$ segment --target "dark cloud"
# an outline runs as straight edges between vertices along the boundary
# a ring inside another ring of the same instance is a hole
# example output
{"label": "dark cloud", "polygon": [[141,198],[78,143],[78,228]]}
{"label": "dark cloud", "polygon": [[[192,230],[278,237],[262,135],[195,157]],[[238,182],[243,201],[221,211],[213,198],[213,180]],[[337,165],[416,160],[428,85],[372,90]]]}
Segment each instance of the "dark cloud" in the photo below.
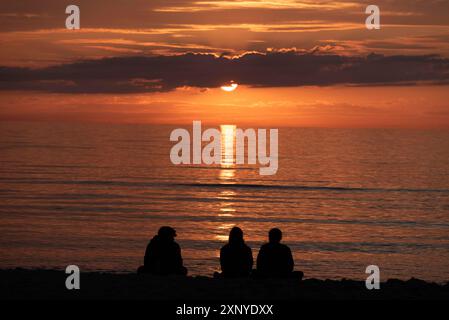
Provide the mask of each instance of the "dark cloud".
{"label": "dark cloud", "polygon": [[361,85],[392,85],[428,82],[443,83],[449,81],[449,59],[433,56],[386,56],[373,54],[362,57],[351,57],[336,55],[324,55],[308,53],[300,53],[293,50],[280,52],[248,53],[237,58],[219,57],[209,54],[187,54],[172,56],[159,56],[119,57],[85,61],[37,69],[6,67],[0,67],[0,90],[32,90],[65,93],[133,93],[167,91],[186,86],[202,88],[217,87],[228,81],[233,80],[243,85],[261,87],[316,86],[324,86],[340,84]]}

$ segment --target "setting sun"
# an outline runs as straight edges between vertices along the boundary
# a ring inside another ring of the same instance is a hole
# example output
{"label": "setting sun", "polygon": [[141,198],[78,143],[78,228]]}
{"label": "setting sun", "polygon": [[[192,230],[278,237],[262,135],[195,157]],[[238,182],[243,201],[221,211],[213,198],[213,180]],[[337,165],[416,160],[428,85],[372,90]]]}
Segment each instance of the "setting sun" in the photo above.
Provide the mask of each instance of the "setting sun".
{"label": "setting sun", "polygon": [[237,83],[231,82],[229,85],[225,85],[221,86],[221,88],[222,90],[227,92],[231,92],[237,89],[238,85]]}

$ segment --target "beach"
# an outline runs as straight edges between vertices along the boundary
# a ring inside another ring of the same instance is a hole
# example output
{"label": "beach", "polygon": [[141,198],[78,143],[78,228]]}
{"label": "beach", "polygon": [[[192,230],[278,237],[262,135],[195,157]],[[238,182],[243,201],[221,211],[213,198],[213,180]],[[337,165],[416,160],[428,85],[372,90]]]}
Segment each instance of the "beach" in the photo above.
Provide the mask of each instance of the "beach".
{"label": "beach", "polygon": [[449,300],[449,284],[438,284],[415,279],[405,281],[392,279],[382,282],[379,290],[367,290],[364,281],[346,280],[335,280],[306,279],[302,281],[295,281],[283,279],[217,279],[200,276],[192,277],[172,276],[164,277],[147,275],[102,273],[96,272],[80,273],[80,290],[67,290],[65,286],[65,280],[67,276],[64,271],[12,269],[0,271],[0,281],[2,285],[0,298],[10,300],[21,299],[44,300],[50,299],[65,300],[103,299],[110,300],[120,299],[131,300],[172,301],[188,302],[195,301],[223,302],[228,301],[273,301],[318,300]]}

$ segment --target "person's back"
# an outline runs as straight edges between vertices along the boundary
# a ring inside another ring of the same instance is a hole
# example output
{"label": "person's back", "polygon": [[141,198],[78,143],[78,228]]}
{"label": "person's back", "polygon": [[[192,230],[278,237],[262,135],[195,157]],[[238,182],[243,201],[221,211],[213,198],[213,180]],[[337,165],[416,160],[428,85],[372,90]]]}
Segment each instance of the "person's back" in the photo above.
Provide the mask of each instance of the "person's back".
{"label": "person's back", "polygon": [[257,260],[257,270],[261,275],[268,276],[278,277],[287,276],[293,271],[294,264],[291,252],[288,246],[280,243],[265,243],[260,249]]}
{"label": "person's back", "polygon": [[243,233],[241,229],[235,226],[231,231],[229,237],[229,243],[222,247],[220,251],[220,261],[222,272],[223,277],[246,277],[250,275],[252,269],[253,263],[253,258],[251,249],[245,243],[243,239]]}
{"label": "person's back", "polygon": [[269,242],[261,246],[257,259],[257,275],[264,277],[288,277],[292,274],[294,266],[294,262],[290,248],[286,245],[279,243],[282,237],[282,233],[279,229],[275,228],[269,231]]}
{"label": "person's back", "polygon": [[174,241],[174,237],[176,237],[176,231],[170,227],[161,227],[158,233],[149,243],[146,249],[145,253],[143,270],[141,272],[156,274],[161,275],[176,274],[187,275],[187,270],[183,265],[183,263],[180,246]]}

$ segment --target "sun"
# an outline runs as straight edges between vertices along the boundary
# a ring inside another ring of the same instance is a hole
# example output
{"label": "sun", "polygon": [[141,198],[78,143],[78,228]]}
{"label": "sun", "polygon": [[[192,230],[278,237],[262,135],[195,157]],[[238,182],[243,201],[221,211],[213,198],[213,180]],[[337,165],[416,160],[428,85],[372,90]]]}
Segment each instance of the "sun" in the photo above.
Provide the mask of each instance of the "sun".
{"label": "sun", "polygon": [[222,90],[227,92],[231,92],[237,89],[238,85],[238,84],[232,81],[230,83],[222,86],[221,87]]}

